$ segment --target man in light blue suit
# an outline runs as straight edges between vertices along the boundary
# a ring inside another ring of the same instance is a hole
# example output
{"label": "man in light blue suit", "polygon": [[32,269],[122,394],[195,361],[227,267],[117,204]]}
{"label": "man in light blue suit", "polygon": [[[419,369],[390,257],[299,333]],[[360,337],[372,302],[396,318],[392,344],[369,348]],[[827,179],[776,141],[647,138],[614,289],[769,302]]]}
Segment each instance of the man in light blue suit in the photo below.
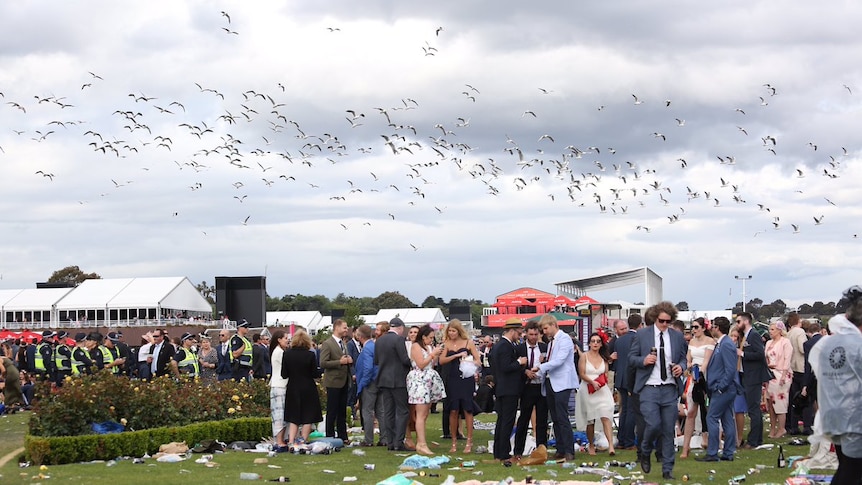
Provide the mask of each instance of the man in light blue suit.
{"label": "man in light blue suit", "polygon": [[675,463],[674,434],[679,398],[683,392],[683,383],[681,377],[686,367],[686,345],[683,334],[670,327],[678,312],[671,302],[663,301],[649,308],[645,320],[654,321],[653,325],[643,328],[637,332],[631,346],[629,365],[635,368],[635,381],[633,385],[633,392],[639,394],[641,411],[645,421],[644,439],[641,445],[641,467],[645,473],[649,473],[651,468],[650,457],[657,439],[661,445],[662,479],[673,480],[672,471]]}
{"label": "man in light blue suit", "polygon": [[556,318],[550,315],[545,315],[538,323],[549,340],[546,362],[542,363],[534,370],[535,374],[528,373],[527,377],[532,379],[537,375],[543,376],[543,385],[542,392],[547,398],[549,411],[553,422],[553,426],[556,443],[556,452],[555,459],[564,459],[569,461],[574,459],[574,439],[568,411],[569,396],[580,385],[574,362],[574,344],[570,336],[560,330]]}
{"label": "man in light blue suit", "polygon": [[[736,347],[728,336],[731,321],[724,317],[718,317],[712,321],[712,333],[717,343],[706,368],[707,390],[710,399],[710,403],[706,419],[709,433],[707,452],[705,456],[696,458],[697,461],[713,462],[718,461],[732,461],[736,450],[736,429],[734,415],[733,404],[736,397],[742,390],[737,369],[738,356]],[[721,456],[718,456],[719,440],[719,421],[724,432],[724,445]]]}

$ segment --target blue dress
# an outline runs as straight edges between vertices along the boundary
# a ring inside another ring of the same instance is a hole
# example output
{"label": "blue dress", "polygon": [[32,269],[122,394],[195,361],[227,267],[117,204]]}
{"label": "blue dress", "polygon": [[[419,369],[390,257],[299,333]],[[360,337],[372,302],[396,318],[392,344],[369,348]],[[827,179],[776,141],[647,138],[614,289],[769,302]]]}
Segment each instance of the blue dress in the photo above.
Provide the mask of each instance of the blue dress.
{"label": "blue dress", "polygon": [[[459,360],[452,360],[448,365],[448,378],[446,382],[447,407],[443,411],[462,411],[473,414],[475,410],[474,398],[475,384],[475,377],[472,375],[463,379],[459,366]],[[466,347],[455,351],[447,350],[447,357],[467,351]]]}

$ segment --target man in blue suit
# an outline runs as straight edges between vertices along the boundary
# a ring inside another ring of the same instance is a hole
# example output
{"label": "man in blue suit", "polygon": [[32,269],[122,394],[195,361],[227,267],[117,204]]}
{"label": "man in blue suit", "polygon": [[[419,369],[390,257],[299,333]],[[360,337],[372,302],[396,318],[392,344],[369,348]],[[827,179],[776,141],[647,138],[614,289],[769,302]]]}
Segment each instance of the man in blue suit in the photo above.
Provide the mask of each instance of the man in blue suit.
{"label": "man in blue suit", "polygon": [[614,386],[618,391],[620,398],[618,433],[618,448],[625,449],[633,449],[635,442],[635,414],[629,394],[632,385],[627,380],[629,356],[632,342],[635,335],[631,330],[635,330],[641,325],[642,317],[638,314],[633,314],[628,317],[628,321],[619,321],[614,325],[617,336],[611,356],[614,373]]}
{"label": "man in blue suit", "polygon": [[518,356],[516,345],[520,338],[523,324],[520,319],[514,317],[507,320],[504,326],[501,340],[491,348],[490,362],[495,382],[495,388],[497,420],[495,428],[493,456],[497,460],[511,464],[511,446],[510,440],[516,417],[519,397],[523,386],[524,367],[527,362],[527,358]]}
{"label": "man in blue suit", "polygon": [[654,324],[639,330],[636,334],[630,350],[630,365],[635,367],[635,380],[632,391],[639,394],[641,411],[645,420],[644,438],[641,446],[641,467],[645,473],[649,473],[651,468],[650,458],[654,444],[658,438],[661,446],[662,472],[663,479],[670,480],[674,479],[672,472],[675,463],[674,434],[679,399],[683,392],[683,382],[681,378],[686,366],[686,345],[683,334],[669,327],[679,313],[672,303],[664,301],[646,310],[655,316]]}
{"label": "man in blue suit", "polygon": [[574,363],[575,353],[574,344],[570,336],[560,330],[556,318],[550,315],[544,315],[539,322],[544,334],[549,339],[547,360],[534,369],[534,373],[528,373],[527,378],[543,377],[543,394],[547,396],[548,407],[553,423],[553,428],[556,441],[556,450],[555,459],[564,459],[568,461],[574,460],[574,439],[568,411],[569,399],[573,391],[579,387],[578,375]]}
{"label": "man in blue suit", "polygon": [[[710,403],[706,418],[709,434],[706,456],[696,458],[697,461],[711,462],[720,461],[733,461],[736,445],[736,430],[733,406],[736,396],[742,392],[737,369],[738,356],[736,347],[728,336],[731,321],[724,317],[716,317],[712,323],[712,333],[717,342],[706,368],[707,386],[707,391],[710,398]],[[718,455],[720,430],[724,431],[724,445],[721,456]]]}

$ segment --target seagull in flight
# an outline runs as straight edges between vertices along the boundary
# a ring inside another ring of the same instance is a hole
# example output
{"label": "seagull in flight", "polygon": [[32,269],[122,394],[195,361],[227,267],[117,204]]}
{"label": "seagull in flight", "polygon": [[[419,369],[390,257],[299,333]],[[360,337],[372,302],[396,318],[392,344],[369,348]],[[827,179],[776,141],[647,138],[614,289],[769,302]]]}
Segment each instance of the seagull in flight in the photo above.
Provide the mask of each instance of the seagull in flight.
{"label": "seagull in flight", "polygon": [[637,105],[643,104],[643,101],[638,98],[635,94],[632,94],[632,96],[634,99],[634,104]]}

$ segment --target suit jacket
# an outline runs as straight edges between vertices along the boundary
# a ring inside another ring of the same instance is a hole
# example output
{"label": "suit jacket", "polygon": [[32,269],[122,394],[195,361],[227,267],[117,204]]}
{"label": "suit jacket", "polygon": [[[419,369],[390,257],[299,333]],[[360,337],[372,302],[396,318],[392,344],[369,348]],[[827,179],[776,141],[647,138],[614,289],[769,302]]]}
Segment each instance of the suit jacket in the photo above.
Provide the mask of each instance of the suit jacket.
{"label": "suit jacket", "polygon": [[410,369],[410,361],[405,344],[405,339],[397,334],[393,331],[389,331],[377,339],[375,346],[374,364],[378,366],[378,375],[377,382],[379,388],[406,388],[406,376]]}
{"label": "suit jacket", "polygon": [[272,371],[271,357],[270,356],[267,347],[266,347],[258,343],[253,345],[252,350],[253,355],[252,360],[252,370],[254,378],[267,378],[271,375]]}
{"label": "suit jacket", "polygon": [[323,369],[323,386],[331,388],[341,388],[346,385],[350,374],[348,364],[341,364],[340,360],[344,353],[334,339],[330,337],[325,340],[320,346],[320,365]]}
{"label": "suit jacket", "polygon": [[[534,359],[533,368],[541,364],[540,360],[541,354],[547,354],[547,343],[538,340]],[[527,366],[523,368],[526,369],[530,367],[529,357],[530,359],[529,351],[529,347],[526,341],[524,341],[516,346],[517,357],[527,357]],[[525,384],[530,381],[522,371],[523,379]]]}
{"label": "suit jacket", "polygon": [[736,347],[728,336],[724,336],[715,348],[708,363],[706,368],[707,388],[710,394],[717,393],[731,392],[735,394],[741,393],[742,390],[737,369],[738,356]]}
{"label": "suit jacket", "polygon": [[168,342],[165,338],[157,357],[156,366],[156,371],[154,377],[169,375],[171,371],[170,361],[171,362],[176,352],[174,345]]}
{"label": "suit jacket", "polygon": [[[635,368],[635,380],[631,391],[638,394],[643,390],[656,364],[645,366],[644,361],[645,357],[650,354],[651,348],[655,347],[655,325],[651,325],[637,331],[631,346],[629,357],[629,364]],[[686,355],[687,347],[683,334],[669,326],[665,334],[670,339],[671,355],[666,355],[667,365],[679,364],[684,371],[688,365]],[[683,395],[684,385],[681,376],[673,379],[676,384],[679,395]]]}
{"label": "suit jacket", "polygon": [[630,331],[625,334],[617,338],[615,344],[614,349],[617,354],[617,360],[613,363],[614,377],[614,387],[617,389],[630,390],[631,384],[628,377],[629,361],[629,356],[631,349],[631,345],[635,337],[635,331]]}
{"label": "suit jacket", "polygon": [[524,381],[523,367],[518,361],[518,355],[516,347],[513,343],[502,337],[492,348],[489,357],[492,372],[494,376],[495,384],[494,390],[497,397],[510,396],[520,396]]}
{"label": "suit jacket", "polygon": [[346,343],[347,354],[352,358],[353,362],[349,367],[350,375],[355,376],[356,374],[356,363],[361,352],[360,349],[360,345],[357,340],[353,339],[349,339]]}
{"label": "suit jacket", "polygon": [[374,365],[375,343],[373,340],[368,340],[363,346],[362,351],[359,355],[355,363],[355,369],[357,392],[359,394],[370,384],[376,381],[378,373],[378,366]]}
{"label": "suit jacket", "polygon": [[544,396],[546,393],[546,385],[550,377],[553,389],[557,392],[572,389],[577,389],[579,386],[579,379],[575,363],[575,358],[576,354],[573,341],[569,335],[558,329],[557,333],[554,338],[549,341],[548,348],[549,355],[547,361],[539,365],[539,371],[543,377],[543,386],[542,391]]}
{"label": "suit jacket", "polygon": [[810,337],[803,345],[805,360],[805,371],[802,384],[809,387],[809,396],[811,396],[811,389],[810,387],[816,380],[809,361],[810,352],[811,348],[823,337],[820,333],[816,333]]}
{"label": "suit jacket", "polygon": [[[231,367],[230,352],[230,346],[228,342],[217,345],[215,348],[217,355],[217,362],[216,373],[220,376],[231,376],[233,372]],[[227,347],[225,353],[223,353],[223,347]]]}
{"label": "suit jacket", "polygon": [[743,346],[742,366],[743,370],[742,384],[745,386],[759,385],[772,379],[772,375],[768,368],[766,360],[764,343],[759,333],[753,327],[748,333]]}

